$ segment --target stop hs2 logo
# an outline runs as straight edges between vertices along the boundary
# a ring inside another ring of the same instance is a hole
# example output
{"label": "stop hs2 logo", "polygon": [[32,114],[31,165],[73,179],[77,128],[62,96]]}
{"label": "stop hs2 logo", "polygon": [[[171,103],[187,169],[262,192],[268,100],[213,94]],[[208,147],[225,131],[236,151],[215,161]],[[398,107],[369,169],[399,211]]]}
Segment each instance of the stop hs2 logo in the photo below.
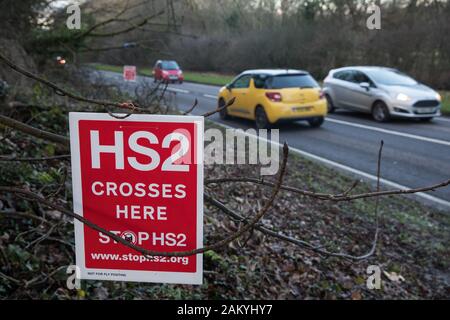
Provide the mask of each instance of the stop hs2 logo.
{"label": "stop hs2 logo", "polygon": [[[93,113],[70,113],[70,129],[74,199],[74,211],[95,224],[133,244],[149,250],[164,252],[193,250],[203,246],[203,120],[199,117],[142,115],[132,115],[125,119],[116,119],[107,114]],[[202,254],[197,255],[167,259],[144,257],[132,249],[111,239],[108,235],[94,230],[76,220],[75,224],[76,246],[76,263],[80,268],[82,279],[91,279],[201,284],[202,264]]]}

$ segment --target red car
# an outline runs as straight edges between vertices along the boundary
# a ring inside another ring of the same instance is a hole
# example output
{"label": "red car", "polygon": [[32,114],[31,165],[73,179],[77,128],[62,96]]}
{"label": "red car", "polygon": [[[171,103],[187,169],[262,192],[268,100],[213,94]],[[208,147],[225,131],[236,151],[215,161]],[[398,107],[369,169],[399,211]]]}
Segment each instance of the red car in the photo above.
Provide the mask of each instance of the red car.
{"label": "red car", "polygon": [[183,83],[184,79],[183,73],[176,61],[170,60],[158,60],[155,64],[153,69],[153,73],[154,81],[161,81],[167,83]]}

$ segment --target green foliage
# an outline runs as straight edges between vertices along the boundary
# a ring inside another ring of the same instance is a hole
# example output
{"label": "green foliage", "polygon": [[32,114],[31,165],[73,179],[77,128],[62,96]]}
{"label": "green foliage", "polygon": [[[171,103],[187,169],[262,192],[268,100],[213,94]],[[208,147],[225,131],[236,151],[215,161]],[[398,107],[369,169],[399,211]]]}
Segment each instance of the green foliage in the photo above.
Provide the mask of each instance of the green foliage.
{"label": "green foliage", "polygon": [[35,29],[31,34],[31,38],[26,47],[34,53],[42,55],[51,55],[56,54],[67,55],[71,53],[67,48],[76,51],[84,45],[84,38],[79,39],[78,36],[86,30],[85,24],[80,30],[70,30],[64,24],[55,28],[49,29]]}
{"label": "green foliage", "polygon": [[442,113],[446,115],[450,115],[450,91],[443,91],[441,92],[442,102]]}
{"label": "green foliage", "polygon": [[212,267],[220,267],[220,269],[225,270],[227,269],[228,265],[226,259],[225,259],[220,255],[216,252],[212,250],[208,251],[207,251],[204,253],[205,261],[207,264],[211,263],[212,265]]}
{"label": "green foliage", "polygon": [[36,256],[32,255],[31,253],[20,246],[14,244],[10,244],[7,248],[7,252],[9,260],[13,267],[17,268],[21,268],[25,267],[29,271],[35,271],[39,266],[39,262]]}

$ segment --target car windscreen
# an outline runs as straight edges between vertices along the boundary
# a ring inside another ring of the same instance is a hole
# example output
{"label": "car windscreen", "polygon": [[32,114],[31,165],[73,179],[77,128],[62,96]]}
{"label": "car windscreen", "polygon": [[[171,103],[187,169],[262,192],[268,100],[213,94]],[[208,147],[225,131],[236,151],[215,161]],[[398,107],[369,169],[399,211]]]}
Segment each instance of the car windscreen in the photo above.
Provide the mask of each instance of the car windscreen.
{"label": "car windscreen", "polygon": [[178,64],[174,61],[163,61],[162,64],[162,69],[167,70],[178,70],[179,68]]}
{"label": "car windscreen", "polygon": [[290,75],[285,75],[273,76],[268,78],[265,83],[265,89],[273,89],[294,88],[314,88],[319,87],[318,83],[314,79],[313,77],[308,74],[294,74]]}
{"label": "car windscreen", "polygon": [[417,84],[417,81],[406,75],[400,72],[392,70],[370,70],[365,72],[377,83],[390,86],[399,85],[409,86]]}

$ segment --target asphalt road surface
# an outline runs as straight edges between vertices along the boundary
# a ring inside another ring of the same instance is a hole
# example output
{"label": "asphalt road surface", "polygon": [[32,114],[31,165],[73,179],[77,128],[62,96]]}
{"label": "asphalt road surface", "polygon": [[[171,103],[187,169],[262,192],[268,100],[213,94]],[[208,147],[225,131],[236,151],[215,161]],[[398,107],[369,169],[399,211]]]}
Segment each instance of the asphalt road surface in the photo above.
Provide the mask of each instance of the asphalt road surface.
{"label": "asphalt road surface", "polygon": [[[373,182],[376,178],[377,157],[380,141],[384,141],[382,168],[383,185],[387,188],[417,188],[435,184],[450,178],[450,118],[437,118],[427,124],[411,120],[394,120],[388,123],[375,123],[369,115],[346,111],[338,111],[328,116],[321,128],[312,128],[305,122],[296,122],[280,126],[280,143],[286,141],[292,150],[314,160]],[[191,114],[199,115],[217,108],[217,94],[220,87],[190,83],[169,85],[168,90],[176,94],[175,102],[180,110],[187,110],[192,106],[194,99],[198,98],[198,105]],[[450,186],[430,193],[414,196],[420,201],[450,212]],[[96,71],[105,81],[112,82],[133,93],[136,85],[142,82],[154,82],[150,77],[138,77],[136,83],[124,82],[121,74],[103,71]],[[222,121],[216,113],[208,119],[230,127],[246,129],[255,127],[251,121],[236,119]]]}

